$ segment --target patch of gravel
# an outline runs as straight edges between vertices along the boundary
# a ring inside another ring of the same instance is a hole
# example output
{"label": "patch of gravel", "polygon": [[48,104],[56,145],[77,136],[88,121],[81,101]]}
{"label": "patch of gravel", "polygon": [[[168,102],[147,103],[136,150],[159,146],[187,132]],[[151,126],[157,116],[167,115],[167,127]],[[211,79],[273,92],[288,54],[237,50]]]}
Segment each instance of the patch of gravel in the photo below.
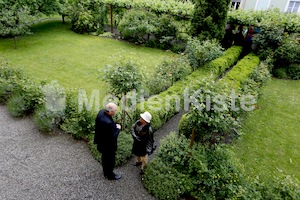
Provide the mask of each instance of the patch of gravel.
{"label": "patch of gravel", "polygon": [[[50,135],[46,135],[38,131],[33,122],[33,118],[29,117],[19,119],[11,117],[7,111],[5,106],[0,106],[0,145],[1,149],[0,154],[0,199],[10,200],[21,199],[25,200],[30,199],[42,200],[43,199],[80,199],[131,200],[135,199],[140,200],[150,200],[155,198],[149,194],[143,186],[139,172],[139,168],[134,167],[135,160],[133,158],[125,165],[114,170],[123,174],[122,180],[116,181],[111,181],[104,179],[101,164],[92,157],[90,151],[86,142],[75,140],[70,136],[61,132]],[[160,129],[154,133],[155,139],[159,146],[159,140],[171,131],[177,131],[177,125],[183,113],[179,113],[168,122]],[[154,153],[149,159],[153,158]]]}
{"label": "patch of gravel", "polygon": [[4,106],[0,106],[0,145],[1,149],[0,154],[0,199],[10,200],[15,199],[35,199],[39,200],[46,199],[87,199],[124,200],[141,199],[150,200],[155,198],[148,194],[142,183],[139,173],[139,169],[133,166],[135,160],[130,160],[127,165],[120,168],[116,168],[115,172],[123,172],[123,178],[118,181],[104,180],[101,164],[96,161],[91,155],[88,145],[83,141],[74,140],[71,136],[63,133],[58,133],[51,135],[46,135],[39,132],[35,126],[31,117],[17,119],[11,117]]}

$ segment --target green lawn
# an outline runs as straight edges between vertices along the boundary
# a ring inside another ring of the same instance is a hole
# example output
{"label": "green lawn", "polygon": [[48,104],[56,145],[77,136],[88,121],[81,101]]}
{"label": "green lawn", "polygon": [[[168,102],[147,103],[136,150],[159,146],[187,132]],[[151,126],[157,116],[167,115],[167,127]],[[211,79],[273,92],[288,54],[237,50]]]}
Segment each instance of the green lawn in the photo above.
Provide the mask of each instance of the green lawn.
{"label": "green lawn", "polygon": [[35,80],[45,80],[50,83],[53,80],[57,80],[59,84],[69,88],[84,89],[89,93],[94,89],[100,90],[100,100],[107,92],[107,84],[98,79],[98,69],[103,69],[106,65],[121,61],[132,61],[137,63],[143,73],[149,73],[162,61],[167,57],[173,57],[177,54],[156,49],[133,45],[126,42],[116,40],[108,38],[103,38],[95,36],[77,34],[70,30],[70,24],[63,25],[60,21],[47,21],[34,26],[33,29],[34,34],[20,38],[17,42],[17,49],[14,49],[14,44],[12,39],[0,39],[0,55],[13,66],[18,66],[24,69],[26,73],[32,75]]}
{"label": "green lawn", "polygon": [[300,81],[284,80],[272,79],[263,90],[263,94],[258,101],[258,107],[256,110],[249,114],[243,125],[243,131],[245,134],[240,139],[234,143],[233,148],[238,158],[240,158],[243,164],[245,165],[246,173],[252,177],[259,176],[264,180],[272,176],[280,174],[289,175],[293,176],[300,180],[300,124]]}

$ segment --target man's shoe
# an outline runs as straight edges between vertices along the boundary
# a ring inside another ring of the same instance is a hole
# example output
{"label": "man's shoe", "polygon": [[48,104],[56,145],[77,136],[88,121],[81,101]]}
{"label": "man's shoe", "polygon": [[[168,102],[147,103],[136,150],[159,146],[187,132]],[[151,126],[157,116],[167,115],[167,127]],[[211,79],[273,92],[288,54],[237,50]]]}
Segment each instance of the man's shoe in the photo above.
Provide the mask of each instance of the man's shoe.
{"label": "man's shoe", "polygon": [[122,175],[120,174],[114,174],[114,176],[110,177],[105,177],[109,180],[118,180],[122,178]]}

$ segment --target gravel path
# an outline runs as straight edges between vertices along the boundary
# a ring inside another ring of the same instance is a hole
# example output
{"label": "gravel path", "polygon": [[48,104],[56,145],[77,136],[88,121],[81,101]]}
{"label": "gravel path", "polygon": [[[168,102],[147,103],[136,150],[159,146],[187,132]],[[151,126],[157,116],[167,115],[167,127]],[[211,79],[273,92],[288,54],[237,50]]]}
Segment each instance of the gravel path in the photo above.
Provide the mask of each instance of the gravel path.
{"label": "gravel path", "polygon": [[[101,164],[96,161],[91,155],[86,143],[82,141],[77,141],[67,134],[61,133],[56,133],[52,135],[46,135],[39,132],[30,117],[20,119],[12,118],[9,114],[4,106],[0,106],[0,145],[1,149],[0,154],[0,199],[9,200],[14,199],[18,200],[37,199],[35,200],[52,199],[76,199],[131,200],[135,199],[140,200],[144,199],[147,200],[155,199],[144,188],[139,173],[139,169],[133,166],[135,161],[132,159],[124,166],[115,169],[115,171],[123,173],[123,178],[118,181],[113,181],[105,180],[103,176]],[[170,132],[171,130],[176,131],[178,122],[182,113],[180,113],[154,134],[156,142],[164,135]]]}

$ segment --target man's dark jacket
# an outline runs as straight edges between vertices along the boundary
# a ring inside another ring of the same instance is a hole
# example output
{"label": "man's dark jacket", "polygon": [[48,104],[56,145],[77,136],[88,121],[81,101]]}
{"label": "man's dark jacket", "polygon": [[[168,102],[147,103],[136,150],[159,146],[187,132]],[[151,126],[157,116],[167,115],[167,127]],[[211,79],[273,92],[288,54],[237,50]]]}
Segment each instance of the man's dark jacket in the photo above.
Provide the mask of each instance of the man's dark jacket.
{"label": "man's dark jacket", "polygon": [[100,110],[98,114],[96,120],[95,134],[94,141],[95,144],[98,144],[98,149],[101,153],[105,152],[108,153],[112,153],[116,151],[117,149],[117,138],[120,132],[120,129],[117,129],[115,124],[111,116],[108,115],[105,111],[106,110]]}

